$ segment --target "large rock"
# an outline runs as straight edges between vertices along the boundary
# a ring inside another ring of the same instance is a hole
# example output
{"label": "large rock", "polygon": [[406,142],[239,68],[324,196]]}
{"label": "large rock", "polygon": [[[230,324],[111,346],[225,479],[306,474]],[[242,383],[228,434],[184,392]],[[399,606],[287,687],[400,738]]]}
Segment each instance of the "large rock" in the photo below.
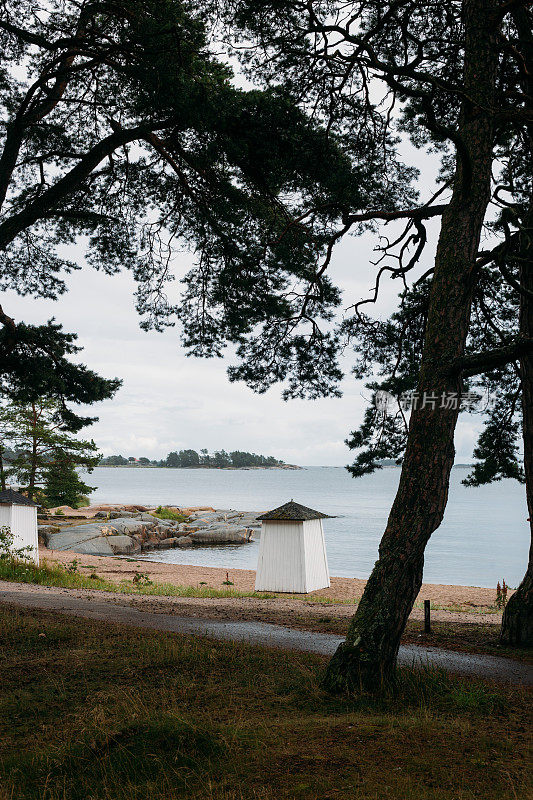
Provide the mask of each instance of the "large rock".
{"label": "large rock", "polygon": [[170,537],[163,540],[159,541],[155,548],[158,549],[169,549],[180,545],[178,544],[183,537],[178,538],[176,537]]}
{"label": "large rock", "polygon": [[96,536],[94,538],[78,542],[75,546],[59,549],[65,549],[72,550],[77,553],[90,555],[107,556],[112,556],[117,554],[111,546],[110,539],[114,537],[102,536]]}
{"label": "large rock", "polygon": [[247,541],[245,528],[224,527],[223,528],[204,530],[199,530],[188,535],[194,544],[242,544]]}
{"label": "large rock", "polygon": [[156,527],[157,521],[153,518],[149,521],[145,521],[134,518],[130,519],[121,517],[121,518],[114,519],[106,526],[111,530],[113,534],[124,534],[131,535],[135,533],[140,533],[144,530],[148,531],[152,530]]}
{"label": "large rock", "polygon": [[182,548],[192,547],[194,543],[193,542],[192,538],[189,536],[184,536],[176,539],[176,546]]}
{"label": "large rock", "polygon": [[167,538],[173,534],[174,532],[172,529],[166,526],[160,526],[158,525],[154,531],[159,538],[163,539]]}
{"label": "large rock", "polygon": [[126,511],[122,510],[114,511],[109,513],[109,519],[112,520],[120,518],[132,518],[136,516],[135,512]]}
{"label": "large rock", "polygon": [[141,546],[131,537],[124,535],[117,535],[115,536],[101,536],[81,542],[75,547],[75,552],[91,555],[98,555],[102,556],[111,555],[125,555],[135,553],[141,551]]}
{"label": "large rock", "polygon": [[58,533],[52,534],[48,536],[48,548],[56,550],[75,550],[80,543],[103,536],[102,535],[103,524],[93,523],[85,525],[76,525],[62,530]]}
{"label": "large rock", "polygon": [[[116,552],[124,552],[120,548],[128,545],[125,539],[131,539],[132,534],[140,534],[155,527],[154,521],[149,525],[136,519],[120,518],[108,523],[92,523],[65,528],[58,533],[50,534],[48,538],[48,547],[55,550],[71,550],[78,552],[90,553],[92,552],[85,543],[98,539],[115,539],[115,544],[105,548],[102,543],[98,543],[99,554],[112,554]],[[106,552],[99,552],[103,548]],[[138,543],[134,542],[137,549]],[[113,547],[119,549],[114,551]]]}
{"label": "large rock", "polygon": [[221,521],[224,519],[224,515],[217,512],[197,512],[189,515],[188,520],[191,521],[201,521],[208,522],[217,521]]}
{"label": "large rock", "polygon": [[161,522],[164,520],[159,520],[153,515],[146,512],[143,512],[135,514],[135,519],[141,521],[145,523],[154,523]]}
{"label": "large rock", "polygon": [[39,543],[42,543],[48,546],[49,537],[53,534],[57,533],[61,530],[59,526],[49,525],[38,525],[38,535]]}
{"label": "large rock", "polygon": [[141,546],[131,537],[126,535],[118,535],[114,536],[110,536],[106,537],[110,546],[112,549],[114,554],[128,554],[142,551],[141,550]]}
{"label": "large rock", "polygon": [[156,518],[155,521],[158,527],[163,528],[171,528],[175,527],[177,523],[175,521],[169,520],[161,520]]}

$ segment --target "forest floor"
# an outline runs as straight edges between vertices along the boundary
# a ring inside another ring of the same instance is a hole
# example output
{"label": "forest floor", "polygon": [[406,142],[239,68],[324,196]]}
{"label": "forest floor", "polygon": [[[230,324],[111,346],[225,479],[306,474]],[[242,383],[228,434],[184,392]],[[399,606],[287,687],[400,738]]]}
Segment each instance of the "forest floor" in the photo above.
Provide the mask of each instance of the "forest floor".
{"label": "forest floor", "polygon": [[529,767],[531,693],[525,689],[452,676],[437,668],[400,670],[396,688],[378,699],[365,695],[352,699],[331,697],[319,688],[326,656],[134,628],[35,609],[29,610],[0,605],[0,642],[2,685],[0,700],[0,800],[170,800],[429,800],[503,800],[528,797],[533,789]]}

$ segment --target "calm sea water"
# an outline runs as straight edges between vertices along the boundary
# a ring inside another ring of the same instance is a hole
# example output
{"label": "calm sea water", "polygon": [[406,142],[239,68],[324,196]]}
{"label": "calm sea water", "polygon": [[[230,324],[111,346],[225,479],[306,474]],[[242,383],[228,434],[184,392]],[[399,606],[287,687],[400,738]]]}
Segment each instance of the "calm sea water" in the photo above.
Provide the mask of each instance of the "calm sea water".
{"label": "calm sea water", "polygon": [[[87,481],[98,488],[91,498],[92,502],[111,503],[165,504],[183,506],[210,505],[216,508],[265,511],[292,499],[336,517],[324,521],[330,573],[336,576],[367,578],[377,557],[377,549],[397,487],[400,469],[386,468],[373,475],[355,480],[341,467],[310,467],[299,471],[269,470],[226,470],[97,468]],[[475,489],[462,486],[461,481],[467,473],[462,467],[452,470],[450,495],[444,522],[433,535],[426,550],[424,577],[425,582],[493,587],[503,577],[510,586],[517,586],[526,570],[529,538],[524,487],[510,480]],[[150,560],[186,564],[255,569],[258,555],[258,542],[244,546],[226,546],[154,552],[148,556]]]}

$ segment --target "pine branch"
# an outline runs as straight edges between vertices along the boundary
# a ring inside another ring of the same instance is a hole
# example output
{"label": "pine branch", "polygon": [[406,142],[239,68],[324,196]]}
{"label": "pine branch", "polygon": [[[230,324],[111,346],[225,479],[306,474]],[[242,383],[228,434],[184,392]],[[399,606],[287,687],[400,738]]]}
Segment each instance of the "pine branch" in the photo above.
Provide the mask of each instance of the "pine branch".
{"label": "pine branch", "polygon": [[442,215],[446,207],[446,203],[432,206],[423,206],[413,209],[402,209],[390,212],[379,210],[375,210],[348,215],[344,219],[345,224],[353,224],[359,222],[374,220],[378,220],[391,221],[399,219],[411,219],[415,220],[428,219],[433,217]]}
{"label": "pine branch", "polygon": [[464,377],[469,377],[481,374],[506,365],[529,353],[533,353],[533,339],[529,338],[519,337],[514,343],[507,345],[488,351],[477,353],[458,359],[452,367],[451,374],[456,374],[460,373]]}
{"label": "pine branch", "polygon": [[117,131],[100,141],[89,150],[77,165],[35,200],[27,205],[25,209],[5,220],[0,226],[0,249],[5,248],[17,235],[43,217],[87,179],[97,165],[118,148],[130,142],[145,138],[149,132],[163,128],[171,124],[171,120],[167,120],[143,124],[130,129]]}

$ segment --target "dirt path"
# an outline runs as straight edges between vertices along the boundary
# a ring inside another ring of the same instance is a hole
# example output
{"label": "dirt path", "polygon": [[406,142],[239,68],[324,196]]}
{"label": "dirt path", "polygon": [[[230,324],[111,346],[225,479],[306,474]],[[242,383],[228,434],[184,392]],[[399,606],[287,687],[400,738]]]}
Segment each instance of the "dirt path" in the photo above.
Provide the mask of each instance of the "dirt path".
{"label": "dirt path", "polygon": [[[25,607],[71,614],[84,618],[170,632],[203,635],[223,640],[239,641],[265,646],[300,650],[328,655],[333,653],[343,638],[333,634],[316,633],[255,621],[215,620],[149,610],[148,604],[128,604],[124,595],[86,590],[71,590],[23,584],[0,582],[0,602]],[[440,648],[405,645],[400,648],[399,660],[400,664],[420,666],[427,664],[442,667],[456,674],[486,678],[517,685],[533,685],[533,670],[530,665],[505,658],[448,651]]]}

